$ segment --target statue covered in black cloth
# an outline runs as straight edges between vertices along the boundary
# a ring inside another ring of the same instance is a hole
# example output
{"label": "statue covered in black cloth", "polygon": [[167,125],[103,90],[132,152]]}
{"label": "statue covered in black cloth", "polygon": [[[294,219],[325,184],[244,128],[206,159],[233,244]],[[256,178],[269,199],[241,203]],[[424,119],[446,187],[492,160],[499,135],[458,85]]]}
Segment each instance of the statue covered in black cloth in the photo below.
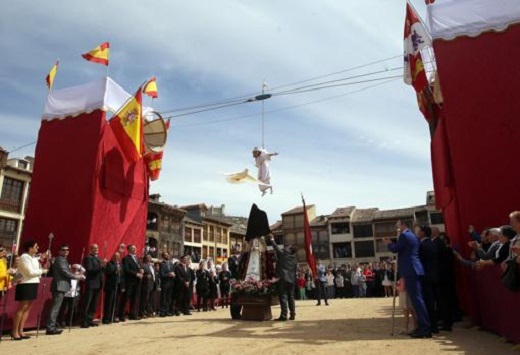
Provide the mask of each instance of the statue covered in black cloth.
{"label": "statue covered in black cloth", "polygon": [[[275,274],[274,264],[275,260],[275,256],[274,252],[268,250],[264,237],[271,233],[266,213],[258,208],[256,204],[253,204],[250,213],[245,238],[240,255],[237,256],[237,251],[232,257],[233,261],[230,264],[230,270],[235,279],[240,280],[253,280],[257,281],[266,280],[274,278]],[[236,297],[232,295],[231,315],[233,319],[240,319],[240,307],[236,301]],[[233,263],[237,266],[235,272]]]}

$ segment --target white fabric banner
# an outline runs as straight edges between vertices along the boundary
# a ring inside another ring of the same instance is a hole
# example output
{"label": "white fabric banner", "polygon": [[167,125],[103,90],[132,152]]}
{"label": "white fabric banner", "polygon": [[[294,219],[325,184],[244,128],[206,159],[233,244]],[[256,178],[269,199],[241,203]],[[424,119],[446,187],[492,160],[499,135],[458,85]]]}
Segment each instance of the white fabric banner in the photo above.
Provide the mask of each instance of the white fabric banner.
{"label": "white fabric banner", "polygon": [[442,39],[449,40],[461,36],[466,36],[477,37],[480,33],[492,30],[499,31],[504,31],[510,24],[520,23],[520,0],[437,0],[427,7],[427,24],[433,39]]}
{"label": "white fabric banner", "polygon": [[[76,86],[58,90],[51,90],[48,94],[42,117],[47,120],[59,118],[60,119],[70,116],[74,117],[83,113],[87,113],[99,109],[114,113],[132,96],[128,93],[110,77],[104,77],[88,83]],[[149,112],[152,108],[143,107],[143,114]]]}

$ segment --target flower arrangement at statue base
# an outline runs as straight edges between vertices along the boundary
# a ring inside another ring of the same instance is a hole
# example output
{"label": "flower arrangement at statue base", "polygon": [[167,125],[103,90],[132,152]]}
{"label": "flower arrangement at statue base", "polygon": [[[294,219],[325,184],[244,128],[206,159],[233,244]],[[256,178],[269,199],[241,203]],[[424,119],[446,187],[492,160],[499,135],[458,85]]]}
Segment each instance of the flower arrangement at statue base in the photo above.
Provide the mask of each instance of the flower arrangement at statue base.
{"label": "flower arrangement at statue base", "polygon": [[262,280],[258,281],[253,278],[249,278],[245,280],[231,280],[231,292],[236,295],[243,296],[275,296],[278,294],[276,284],[277,280]]}
{"label": "flower arrangement at statue base", "polygon": [[231,293],[238,298],[240,304],[264,304],[273,305],[278,304],[278,299],[277,280],[261,280],[259,281],[252,278],[249,278],[245,280],[231,280]]}

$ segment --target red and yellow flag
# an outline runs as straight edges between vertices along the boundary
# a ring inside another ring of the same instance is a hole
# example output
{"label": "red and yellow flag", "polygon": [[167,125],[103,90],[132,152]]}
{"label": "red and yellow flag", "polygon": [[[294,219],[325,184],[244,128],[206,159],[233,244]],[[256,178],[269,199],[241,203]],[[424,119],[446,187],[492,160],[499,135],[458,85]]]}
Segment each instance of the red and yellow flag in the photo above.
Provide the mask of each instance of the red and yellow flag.
{"label": "red and yellow flag", "polygon": [[140,87],[134,96],[127,101],[116,113],[109,123],[113,131],[115,136],[119,143],[124,154],[128,160],[134,162],[138,160],[142,157],[143,147],[143,132],[142,109],[142,88]]}
{"label": "red and yellow flag", "polygon": [[59,60],[57,60],[55,64],[51,69],[49,73],[46,78],[46,83],[50,91],[51,90],[52,90],[53,83],[56,75],[59,64]]}
{"label": "red and yellow flag", "polygon": [[[158,179],[162,168],[163,151],[157,153],[150,153],[144,156],[144,158],[147,168],[149,177],[152,182]],[[166,130],[169,130],[170,124],[170,120],[165,122]]]}
{"label": "red and yellow flag", "polygon": [[153,77],[145,84],[143,91],[143,93],[153,98],[157,98],[158,96],[158,92],[157,88],[156,79],[157,78]]}
{"label": "red and yellow flag", "polygon": [[87,53],[83,54],[82,53],[82,57],[88,61],[89,61],[101,64],[108,66],[109,62],[109,50],[110,46],[109,42],[105,42],[100,45]]}
{"label": "red and yellow flag", "polygon": [[412,85],[417,93],[421,92],[428,83],[421,54],[421,50],[427,46],[431,46],[431,40],[427,31],[413,7],[407,2],[406,9],[406,14],[404,32],[404,80],[406,84]]}

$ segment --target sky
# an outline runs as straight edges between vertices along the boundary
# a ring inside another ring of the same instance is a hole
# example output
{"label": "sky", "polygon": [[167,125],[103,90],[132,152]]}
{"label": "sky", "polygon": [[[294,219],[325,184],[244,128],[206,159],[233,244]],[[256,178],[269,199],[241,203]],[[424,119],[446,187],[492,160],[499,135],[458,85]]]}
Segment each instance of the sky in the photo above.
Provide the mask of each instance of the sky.
{"label": "sky", "polygon": [[[0,146],[12,152],[10,158],[34,155],[46,94],[45,78],[57,58],[60,63],[54,86],[55,90],[85,83],[106,75],[106,67],[86,61],[80,56],[107,40],[111,45],[109,75],[131,94],[146,79],[156,75],[159,96],[155,101],[145,98],[143,102],[172,119],[160,180],[151,183],[150,193],[159,193],[163,202],[178,206],[200,203],[217,206],[226,204],[226,215],[247,216],[253,202],[268,213],[270,223],[281,219],[281,214],[301,204],[302,193],[308,205],[315,204],[317,216],[331,214],[336,208],[353,205],[363,208],[393,209],[425,204],[427,191],[433,189],[428,128],[418,109],[413,88],[404,84],[401,77],[405,0],[385,0],[311,1],[307,0],[263,1],[230,0],[210,1],[159,0],[152,2],[91,0],[87,2],[50,0],[40,3],[18,0],[3,9],[0,24],[0,49],[3,54],[0,67]],[[274,194],[263,196],[254,184],[229,184],[221,173],[241,171],[246,168],[256,175],[251,149],[264,145],[268,151],[280,153],[270,163]],[[247,100],[261,93],[263,81],[267,84],[266,92],[274,95],[266,101],[245,103],[198,113],[182,109],[229,99]],[[413,4],[424,19],[425,7],[423,0],[413,0]]]}

